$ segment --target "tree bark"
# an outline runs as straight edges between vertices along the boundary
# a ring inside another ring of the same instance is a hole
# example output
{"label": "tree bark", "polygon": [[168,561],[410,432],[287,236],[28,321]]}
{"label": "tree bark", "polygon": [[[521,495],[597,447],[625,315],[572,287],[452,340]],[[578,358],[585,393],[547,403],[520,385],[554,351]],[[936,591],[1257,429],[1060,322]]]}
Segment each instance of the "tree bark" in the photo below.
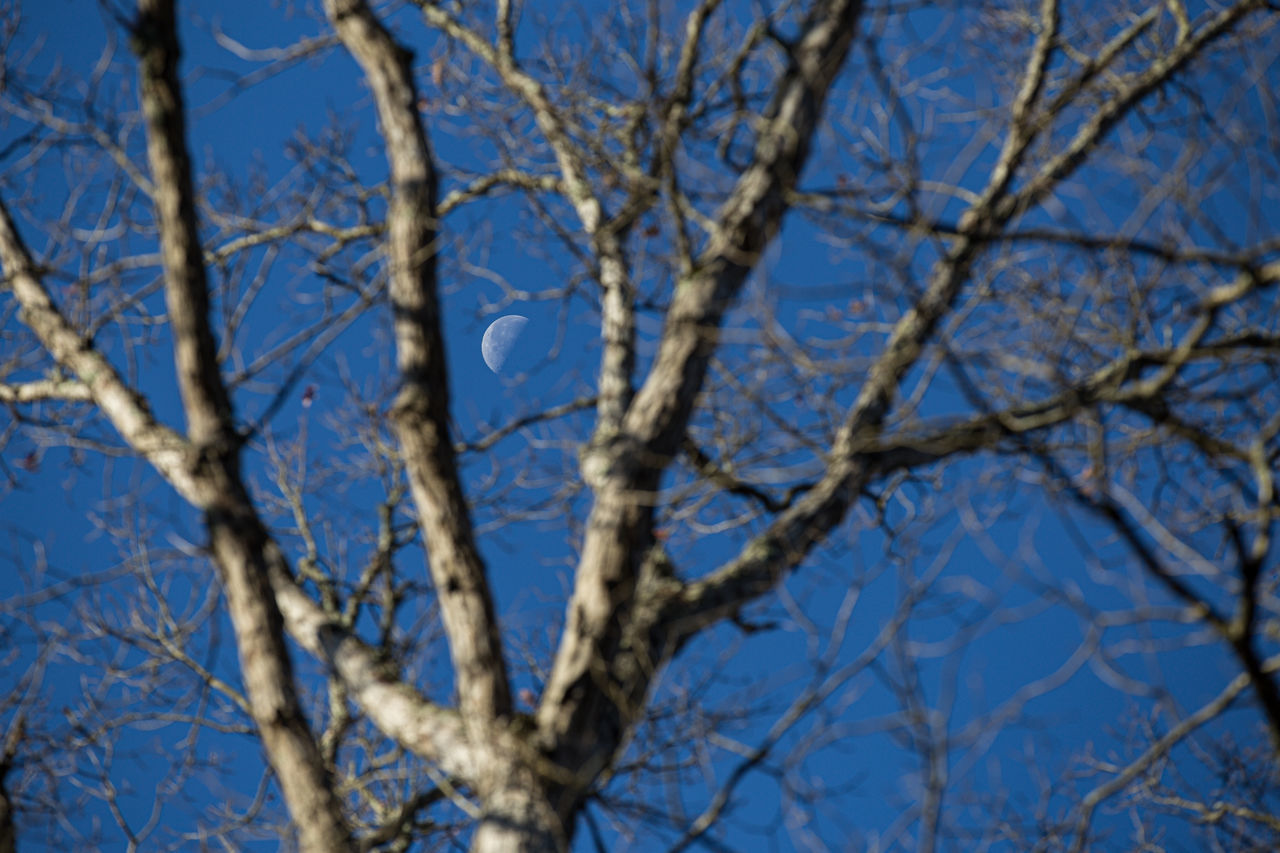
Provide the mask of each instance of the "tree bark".
{"label": "tree bark", "polygon": [[471,843],[472,853],[560,853],[569,849],[572,816],[565,824],[542,792],[542,785],[528,773],[514,773],[503,786],[491,792],[486,797],[480,823]]}
{"label": "tree bark", "polygon": [[403,383],[391,413],[429,557],[428,564],[449,642],[460,705],[472,739],[479,744],[489,740],[488,723],[511,712],[511,696],[503,650],[485,568],[474,539],[469,510],[460,485],[449,428],[449,387],[436,287],[437,179],[432,152],[419,116],[409,50],[396,42],[364,0],[325,0],[325,10],[336,32],[363,70],[374,95],[394,190],[388,219],[390,284],[396,342],[396,358]]}
{"label": "tree bark", "polygon": [[305,851],[348,851],[352,847],[341,804],[299,701],[281,618],[268,578],[266,551],[269,539],[242,482],[239,466],[240,442],[233,419],[230,399],[221,377],[214,335],[209,322],[210,299],[199,234],[186,138],[185,117],[178,67],[180,52],[173,0],[140,0],[132,45],[140,58],[140,94],[147,125],[147,149],[152,178],[177,376],[193,452],[187,459],[200,490],[210,542],[224,588],[251,711]]}

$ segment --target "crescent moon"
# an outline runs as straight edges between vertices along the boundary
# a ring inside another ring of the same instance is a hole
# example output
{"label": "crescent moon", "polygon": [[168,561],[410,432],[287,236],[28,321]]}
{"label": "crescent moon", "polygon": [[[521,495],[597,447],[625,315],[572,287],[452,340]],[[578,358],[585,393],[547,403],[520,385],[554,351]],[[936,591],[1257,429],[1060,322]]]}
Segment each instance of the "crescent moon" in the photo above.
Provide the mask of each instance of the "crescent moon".
{"label": "crescent moon", "polygon": [[504,365],[529,321],[527,317],[520,315],[506,315],[495,320],[484,333],[481,344],[482,359],[493,373],[501,373]]}

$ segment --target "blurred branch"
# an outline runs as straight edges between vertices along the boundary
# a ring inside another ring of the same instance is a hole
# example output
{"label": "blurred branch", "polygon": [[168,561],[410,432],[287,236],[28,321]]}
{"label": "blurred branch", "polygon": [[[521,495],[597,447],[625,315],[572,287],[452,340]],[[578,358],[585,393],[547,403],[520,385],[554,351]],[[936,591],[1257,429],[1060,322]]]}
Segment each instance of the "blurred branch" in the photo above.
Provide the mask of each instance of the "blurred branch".
{"label": "blurred branch", "polygon": [[13,769],[24,734],[25,712],[20,710],[10,721],[5,731],[3,742],[0,746],[0,853],[17,853],[17,836],[14,805],[9,794],[8,778]]}
{"label": "blurred branch", "polygon": [[73,401],[85,401],[93,399],[89,387],[81,382],[73,380],[38,380],[17,384],[0,384],[0,402],[14,404],[30,403],[48,400]]}
{"label": "blurred branch", "polygon": [[4,202],[0,199],[0,262],[3,266],[6,283],[23,309],[24,320],[56,361],[75,375],[130,446],[146,457],[187,500],[198,506],[204,497],[187,463],[192,450],[184,438],[155,420],[143,397],[125,383],[110,362],[85,341],[58,310],[41,280]]}
{"label": "blurred branch", "polygon": [[454,444],[455,452],[459,454],[488,450],[509,436],[531,425],[557,419],[577,411],[581,411],[596,405],[597,400],[594,396],[582,397],[560,405],[516,419],[480,437],[466,441],[459,441]]}
{"label": "blurred branch", "polygon": [[[689,584],[669,604],[665,620],[683,631],[697,631],[773,588],[840,520],[875,472],[863,451],[874,442],[907,371],[915,365],[931,335],[958,296],[983,245],[1019,211],[1036,202],[1079,165],[1096,142],[1143,98],[1260,4],[1249,0],[1222,12],[1170,56],[1157,58],[1076,133],[1064,152],[1051,160],[1027,184],[1014,190],[1013,176],[1040,127],[1030,117],[1047,61],[1044,43],[1033,49],[1012,112],[1008,135],[982,194],[960,219],[958,233],[943,258],[935,264],[927,288],[894,326],[833,443],[826,475],[797,503],[748,544],[737,557],[703,579]],[[1246,273],[1210,292],[1202,304],[1197,321],[1159,371],[1119,390],[1111,399],[1149,397],[1171,379],[1201,341],[1221,307],[1239,299],[1258,286],[1271,284],[1280,272],[1279,262]],[[953,450],[994,440],[1006,427],[996,419],[960,427],[951,436]],[[1128,354],[1090,380],[1101,391],[1103,384],[1131,378]],[[1048,411],[1050,421],[1068,416],[1082,402],[1073,389]],[[1041,12],[1052,20],[1057,6],[1046,0]]]}
{"label": "blurred branch", "polygon": [[[1197,729],[1226,711],[1249,686],[1252,680],[1246,672],[1235,678],[1212,700],[1182,720],[1141,755],[1122,769],[1114,778],[1090,791],[1083,800],[1075,829],[1075,839],[1071,848],[1072,853],[1087,849],[1089,842],[1089,828],[1094,812],[1101,803],[1123,790],[1157,760]],[[1280,669],[1280,657],[1274,657],[1265,662],[1262,669],[1269,674]]]}

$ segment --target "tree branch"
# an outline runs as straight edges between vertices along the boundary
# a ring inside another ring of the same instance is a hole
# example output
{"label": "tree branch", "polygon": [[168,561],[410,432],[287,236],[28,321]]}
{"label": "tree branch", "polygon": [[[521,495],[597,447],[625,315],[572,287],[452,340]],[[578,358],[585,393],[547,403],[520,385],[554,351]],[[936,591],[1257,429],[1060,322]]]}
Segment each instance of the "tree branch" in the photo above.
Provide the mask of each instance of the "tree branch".
{"label": "tree branch", "polygon": [[[704,579],[689,584],[664,606],[664,620],[679,637],[732,614],[738,607],[772,589],[839,521],[888,455],[877,460],[867,455],[897,393],[901,379],[917,361],[933,331],[959,293],[978,250],[1026,203],[1033,203],[1081,163],[1084,154],[1142,98],[1175,73],[1214,38],[1220,37],[1246,12],[1260,4],[1250,0],[1220,14],[1204,30],[1182,44],[1173,57],[1156,61],[1077,134],[1066,150],[1021,191],[1009,193],[1013,177],[1036,131],[1030,108],[1044,73],[1047,47],[1040,40],[1034,48],[1012,113],[1010,134],[984,191],[960,220],[957,236],[934,270],[928,288],[896,324],[834,440],[827,474],[814,488],[743,549],[739,556]],[[1233,282],[1213,290],[1204,301],[1202,316],[1212,317],[1217,309],[1276,276],[1277,263],[1243,273]],[[1001,414],[956,428],[949,434],[950,451],[985,447],[1010,429]],[[1074,389],[1034,414],[1037,420],[1058,421],[1079,403]],[[1128,379],[1131,360],[1127,358],[1094,376],[1097,391]],[[1173,351],[1167,366],[1177,371],[1205,330],[1197,326],[1186,339],[1193,343]],[[920,463],[927,450],[899,449],[896,459],[900,465],[911,458]],[[1056,15],[1051,0],[1044,0],[1042,19]],[[1153,386],[1130,386],[1125,393],[1147,394]],[[642,391],[635,409],[641,409]]]}
{"label": "tree branch", "polygon": [[[1168,55],[1157,56],[1145,70],[1129,80],[1128,85],[1100,107],[1080,128],[1062,152],[1040,167],[1039,171],[1016,192],[1003,198],[1000,204],[992,210],[996,222],[1005,223],[1019,212],[1027,210],[1047,196],[1061,181],[1076,170],[1100,141],[1138,102],[1164,84],[1202,52],[1209,44],[1226,34],[1248,14],[1266,6],[1264,0],[1244,0],[1221,11],[1191,36],[1181,40]],[[1075,96],[1069,90],[1060,94],[1044,117],[1048,121],[1067,103],[1062,99]]]}
{"label": "tree branch", "polygon": [[[416,0],[428,24],[455,39],[495,70],[505,85],[530,108],[537,124],[551,148],[561,172],[560,187],[575,210],[599,264],[599,276],[602,288],[602,337],[604,342],[598,387],[596,441],[606,441],[616,434],[633,394],[632,375],[635,365],[635,294],[620,230],[609,218],[593,188],[583,152],[570,135],[564,121],[541,83],[522,69],[515,60],[509,29],[501,32],[497,49],[439,5]],[[499,10],[499,22],[506,20],[509,28],[510,6]]]}
{"label": "tree branch", "polygon": [[396,357],[403,384],[391,411],[429,555],[428,561],[450,647],[462,711],[478,742],[487,738],[488,722],[511,713],[511,695],[499,632],[484,565],[476,546],[467,504],[459,482],[453,446],[449,436],[449,389],[437,294],[437,176],[432,153],[418,114],[410,53],[395,41],[363,0],[326,0],[325,11],[346,47],[360,65],[373,92],[390,169],[393,192],[389,220],[390,295],[395,315]]}
{"label": "tree branch", "polygon": [[229,396],[220,375],[216,344],[209,322],[209,295],[197,223],[188,152],[182,92],[178,74],[179,49],[173,0],[141,0],[132,40],[140,62],[140,93],[147,124],[147,145],[164,268],[165,288],[179,386],[199,479],[204,480],[207,501],[202,505],[215,559],[220,570],[253,717],[297,830],[301,848],[310,851],[350,851],[351,837],[329,775],[299,702],[281,619],[267,576],[266,551],[270,540],[244,487],[239,470],[240,441],[236,433]]}
{"label": "tree branch", "polygon": [[269,549],[269,576],[280,610],[291,636],[312,655],[329,665],[348,693],[378,729],[411,752],[438,765],[446,775],[474,785],[479,777],[479,759],[466,734],[464,722],[458,713],[442,708],[423,697],[380,658],[377,651],[344,627],[299,587],[278,548]]}
{"label": "tree branch", "polygon": [[4,201],[0,198],[0,264],[3,268],[6,288],[11,289],[22,310],[21,317],[56,361],[76,377],[128,444],[148,459],[185,499],[197,507],[203,507],[207,497],[191,470],[192,449],[185,438],[155,419],[143,397],[126,383],[113,366],[66,319],[57,308],[37,273],[36,268]]}
{"label": "tree branch", "polygon": [[[1072,853],[1078,853],[1086,848],[1088,841],[1088,829],[1097,806],[1123,789],[1156,761],[1197,729],[1226,711],[1240,694],[1248,688],[1251,680],[1249,674],[1243,673],[1232,680],[1215,698],[1181,721],[1172,729],[1148,748],[1145,752],[1128,765],[1113,779],[1093,789],[1085,796],[1075,830],[1076,836],[1071,848]],[[1280,658],[1273,658],[1265,662],[1264,668],[1267,673],[1275,672],[1280,666]]]}
{"label": "tree branch", "polygon": [[[584,785],[607,765],[637,715],[650,679],[669,651],[652,646],[662,640],[645,627],[653,618],[650,593],[636,590],[660,564],[652,562],[652,503],[661,473],[678,449],[717,340],[719,323],[763,249],[779,229],[788,196],[803,169],[827,93],[850,51],[862,6],[858,0],[833,0],[817,4],[807,20],[761,126],[752,163],[718,213],[717,223],[690,276],[678,282],[653,367],[622,420],[620,433],[590,447],[583,462],[583,476],[596,490],[566,624],[538,714],[539,729],[560,765],[580,769]],[[661,571],[651,579],[663,587]]]}
{"label": "tree branch", "polygon": [[87,401],[93,399],[90,390],[84,383],[73,380],[35,380],[16,384],[0,384],[0,403],[21,404],[50,400],[69,401]]}

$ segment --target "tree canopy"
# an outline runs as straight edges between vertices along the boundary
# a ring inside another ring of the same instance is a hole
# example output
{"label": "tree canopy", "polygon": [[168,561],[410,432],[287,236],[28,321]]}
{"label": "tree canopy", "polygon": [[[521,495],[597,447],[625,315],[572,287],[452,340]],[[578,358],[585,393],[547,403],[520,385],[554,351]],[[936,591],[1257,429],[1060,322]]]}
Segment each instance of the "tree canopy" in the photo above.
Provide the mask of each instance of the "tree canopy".
{"label": "tree canopy", "polygon": [[[80,0],[9,6],[0,26],[0,380],[4,553],[0,606],[0,849],[567,850],[571,849],[1268,850],[1280,847],[1280,566],[1274,542],[1280,433],[1280,8],[1266,0],[1070,0],[541,3],[329,0],[293,4]],[[490,374],[480,356],[481,333],[505,314],[526,315],[540,345]]]}

